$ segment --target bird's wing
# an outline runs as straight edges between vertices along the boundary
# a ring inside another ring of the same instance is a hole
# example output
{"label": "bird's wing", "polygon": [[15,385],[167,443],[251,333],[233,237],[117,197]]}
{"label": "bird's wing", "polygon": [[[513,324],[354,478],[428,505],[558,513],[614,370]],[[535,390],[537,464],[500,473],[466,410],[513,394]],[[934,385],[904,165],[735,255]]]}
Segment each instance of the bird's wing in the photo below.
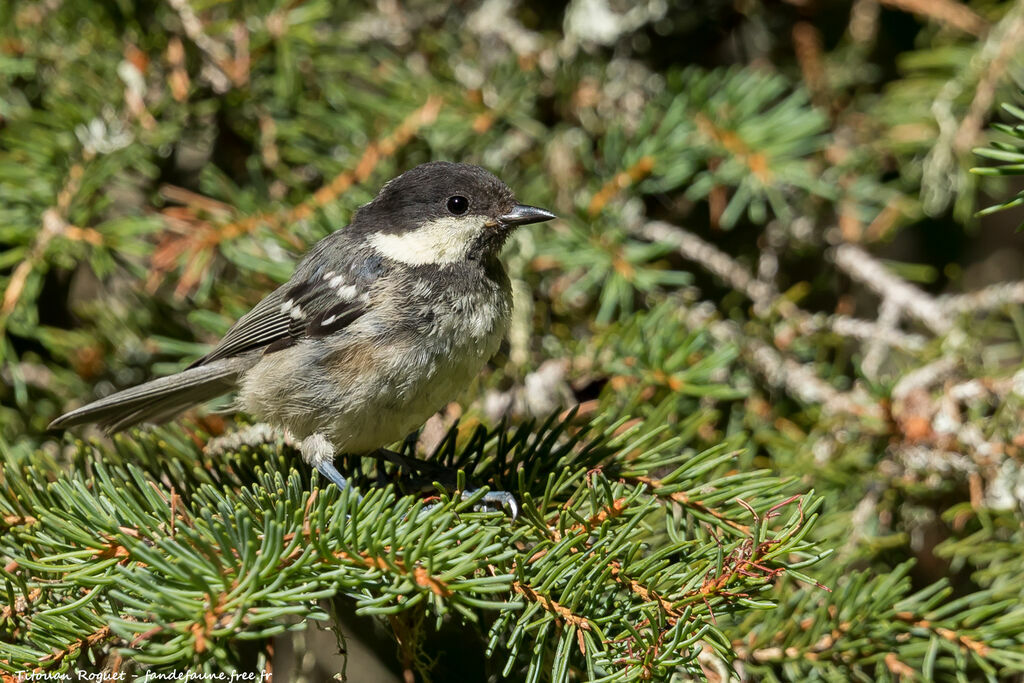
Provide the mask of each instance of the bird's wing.
{"label": "bird's wing", "polygon": [[283,349],[306,337],[323,337],[342,330],[365,313],[369,304],[368,291],[379,270],[379,261],[375,264],[361,263],[358,268],[340,266],[333,271],[325,266],[308,268],[301,264],[292,280],[271,293],[238,321],[213,350],[190,367],[203,365],[217,359],[230,357],[261,348],[267,353]]}

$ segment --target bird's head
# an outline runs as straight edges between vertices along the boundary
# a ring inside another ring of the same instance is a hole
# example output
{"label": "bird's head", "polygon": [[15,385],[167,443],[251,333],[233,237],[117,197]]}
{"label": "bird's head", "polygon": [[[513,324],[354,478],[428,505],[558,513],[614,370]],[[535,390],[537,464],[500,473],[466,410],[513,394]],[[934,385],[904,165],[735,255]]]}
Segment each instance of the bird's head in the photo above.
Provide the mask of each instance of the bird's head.
{"label": "bird's head", "polygon": [[468,260],[481,260],[497,254],[513,230],[518,226],[550,220],[555,215],[543,209],[518,203],[510,189],[494,175],[475,165],[446,162],[430,162],[415,167],[384,185],[374,200],[360,209],[353,220],[352,228],[363,232],[371,245],[384,257],[410,265],[446,265]]}

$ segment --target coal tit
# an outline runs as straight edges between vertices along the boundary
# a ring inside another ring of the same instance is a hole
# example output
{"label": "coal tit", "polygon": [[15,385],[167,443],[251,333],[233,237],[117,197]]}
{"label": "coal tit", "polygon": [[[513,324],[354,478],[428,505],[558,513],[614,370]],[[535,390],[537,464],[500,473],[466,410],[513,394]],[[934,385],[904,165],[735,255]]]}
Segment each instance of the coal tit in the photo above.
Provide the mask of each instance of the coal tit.
{"label": "coal tit", "polygon": [[113,432],[141,422],[164,422],[191,406],[236,389],[237,407],[292,435],[305,461],[343,489],[347,483],[333,463],[336,453],[369,454],[406,436],[459,393],[495,353],[508,328],[512,305],[510,282],[498,256],[512,230],[521,225],[550,220],[555,216],[546,210],[517,203],[512,191],[494,175],[474,165],[434,161],[416,167],[386,183],[374,200],[358,209],[348,227],[322,238],[301,261],[290,279],[242,316],[213,350],[179,373],[112,394],[55,419],[52,428],[95,422]]}

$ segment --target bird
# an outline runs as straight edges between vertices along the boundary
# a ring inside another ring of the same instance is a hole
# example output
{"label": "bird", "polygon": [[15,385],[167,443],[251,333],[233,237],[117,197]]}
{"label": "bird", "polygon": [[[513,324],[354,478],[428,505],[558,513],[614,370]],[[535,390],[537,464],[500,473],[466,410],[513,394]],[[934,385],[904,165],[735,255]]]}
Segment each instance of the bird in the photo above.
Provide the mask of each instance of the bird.
{"label": "bird", "polygon": [[[53,419],[52,430],[93,422],[113,433],[139,423],[163,423],[189,407],[235,391],[235,407],[284,432],[297,444],[303,460],[344,491],[349,484],[333,463],[337,454],[370,455],[406,437],[460,393],[495,354],[507,332],[512,310],[511,284],[499,255],[509,236],[518,227],[556,218],[549,210],[519,203],[507,184],[483,168],[465,163],[437,161],[420,164],[385,183],[372,201],[358,208],[347,226],[329,234],[308,250],[289,279],[242,316],[212,350],[182,371],[116,392]],[[491,501],[510,502],[515,516],[515,500],[506,492],[491,492]]]}

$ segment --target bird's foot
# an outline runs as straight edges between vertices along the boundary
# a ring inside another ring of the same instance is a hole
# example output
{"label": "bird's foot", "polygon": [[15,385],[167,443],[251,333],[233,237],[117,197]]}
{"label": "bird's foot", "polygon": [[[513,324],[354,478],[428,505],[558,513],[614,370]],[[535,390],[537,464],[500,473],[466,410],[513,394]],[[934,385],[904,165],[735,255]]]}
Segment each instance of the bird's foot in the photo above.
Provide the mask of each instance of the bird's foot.
{"label": "bird's foot", "polygon": [[[478,500],[478,505],[483,506],[494,506],[495,508],[503,510],[508,508],[512,521],[516,520],[519,514],[519,506],[518,502],[511,492],[498,490],[496,491],[488,491]],[[478,489],[462,491],[462,498],[465,499],[472,497]]]}
{"label": "bird's foot", "polygon": [[[456,469],[433,462],[411,458],[389,449],[381,448],[374,452],[372,456],[382,459],[409,470],[421,476],[412,478],[411,483],[415,486],[417,482],[428,484],[438,480],[458,487],[458,473]],[[482,496],[478,503],[478,507],[491,506],[501,509],[508,508],[514,521],[518,516],[519,506],[517,501],[511,493],[504,491],[489,491]],[[470,498],[478,489],[469,489],[462,492],[462,499]]]}
{"label": "bird's foot", "polygon": [[[507,507],[510,513],[511,519],[515,522],[519,513],[519,506],[517,501],[511,493],[506,491],[487,491],[476,503],[474,510],[489,506],[503,510]],[[440,496],[431,496],[425,499],[425,501],[432,501],[423,509],[430,510],[440,504]],[[471,489],[461,491],[461,498],[464,500],[472,498],[480,489]]]}

